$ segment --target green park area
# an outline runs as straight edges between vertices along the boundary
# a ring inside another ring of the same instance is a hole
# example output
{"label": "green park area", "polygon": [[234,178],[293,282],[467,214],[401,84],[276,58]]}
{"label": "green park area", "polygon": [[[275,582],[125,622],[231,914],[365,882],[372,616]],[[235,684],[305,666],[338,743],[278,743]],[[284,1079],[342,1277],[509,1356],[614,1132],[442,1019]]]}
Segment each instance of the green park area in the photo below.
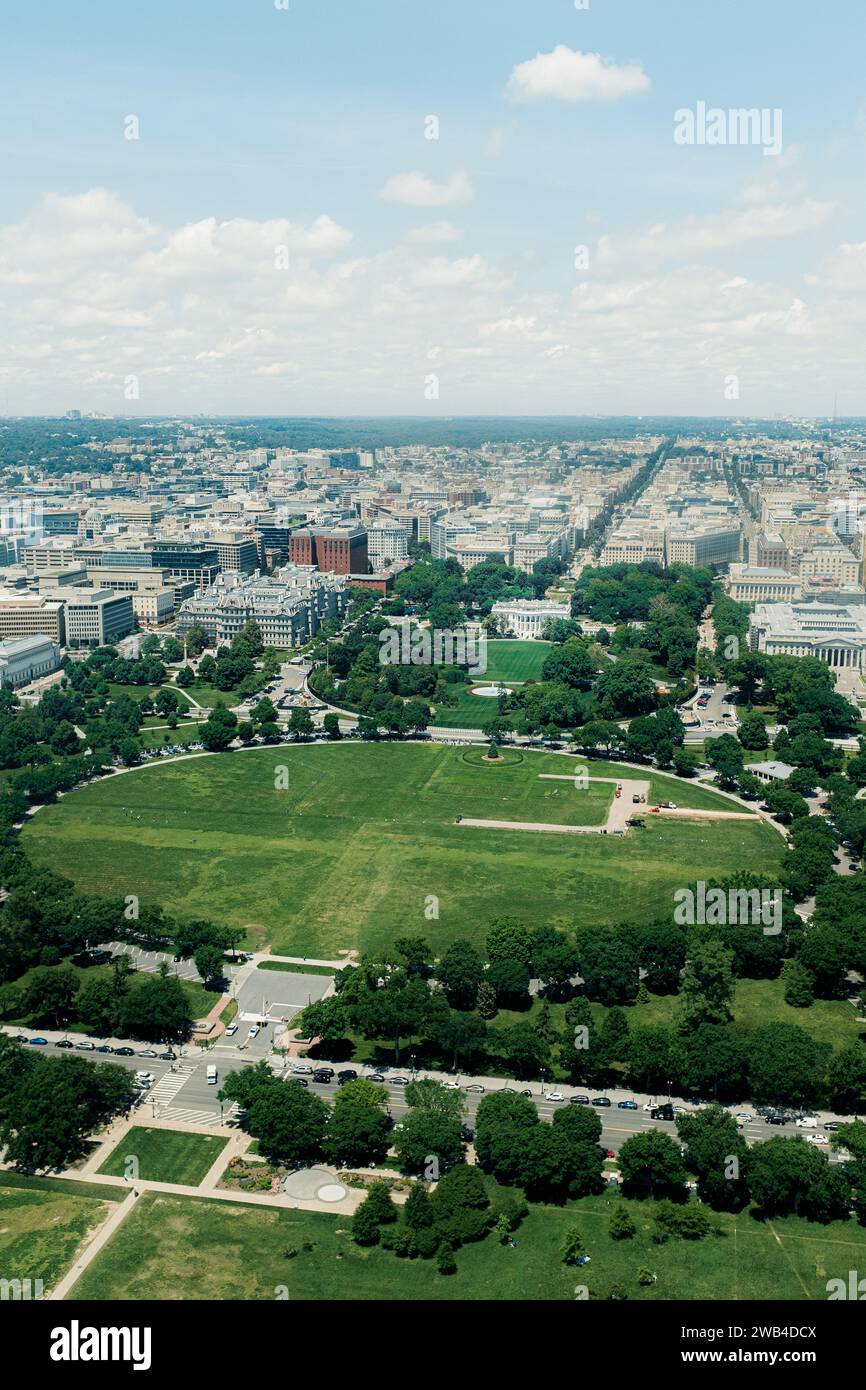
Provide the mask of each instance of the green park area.
{"label": "green park area", "polygon": [[[760,1222],[747,1212],[710,1214],[715,1232],[699,1242],[676,1239],[659,1246],[652,1240],[654,1202],[628,1201],[613,1191],[558,1206],[533,1205],[516,1233],[513,1247],[490,1237],[456,1250],[456,1274],[439,1275],[435,1260],[401,1259],[378,1246],[363,1248],[352,1242],[349,1218],[326,1214],[258,1208],[227,1202],[146,1193],[76,1285],[75,1298],[148,1300],[178,1297],[206,1300],[575,1301],[584,1286],[591,1298],[607,1299],[612,1286],[621,1285],[629,1300],[826,1300],[828,1278],[847,1279],[849,1269],[862,1269],[866,1258],[866,1229],[849,1222],[817,1225],[792,1216]],[[561,1248],[566,1231],[576,1226],[591,1262],[579,1269],[562,1263]],[[609,1233],[611,1212],[625,1206],[638,1229],[631,1239],[615,1240]],[[656,1275],[655,1282],[641,1284],[640,1270]]]}
{"label": "green park area", "polygon": [[[544,780],[539,773],[573,777],[579,760],[559,754],[508,749],[498,762],[485,762],[484,750],[400,743],[351,744],[283,746],[151,766],[78,789],[33,817],[22,834],[27,853],[37,865],[64,869],[84,892],[138,896],[175,914],[247,927],[256,945],[269,940],[274,953],[335,959],[340,950],[376,951],[413,926],[427,935],[437,953],[461,936],[482,944],[491,919],[506,912],[555,927],[653,920],[666,911],[676,887],[745,869],[770,872],[785,848],[778,832],[761,820],[670,820],[647,814],[644,827],[620,837],[480,828],[456,823],[456,817],[598,827],[614,793],[610,782],[578,789],[572,780]],[[699,808],[731,810],[731,802],[702,787],[648,770],[652,795]],[[640,773],[611,764],[590,762],[590,777],[641,777]],[[438,918],[424,917],[430,895],[438,899]]]}
{"label": "green park area", "polygon": [[94,1184],[31,1179],[3,1171],[0,1175],[0,1279],[42,1281],[45,1295],[58,1283],[72,1263],[82,1243],[91,1231],[105,1220],[110,1213],[115,1194]]}
{"label": "green park area", "polygon": [[188,1186],[198,1186],[219,1156],[228,1141],[224,1136],[133,1126],[99,1168],[100,1173],[113,1176],[126,1176],[130,1173],[129,1160],[133,1157],[137,1163],[136,1176],[142,1180],[182,1184]]}
{"label": "green park area", "polygon": [[434,725],[438,727],[480,729],[497,715],[497,700],[492,697],[473,695],[473,687],[501,683],[516,688],[528,681],[540,680],[543,664],[551,649],[551,644],[546,642],[499,639],[488,641],[486,651],[486,670],[471,678],[471,684],[449,686],[451,693],[457,695],[457,704],[452,707],[441,705],[435,707]]}

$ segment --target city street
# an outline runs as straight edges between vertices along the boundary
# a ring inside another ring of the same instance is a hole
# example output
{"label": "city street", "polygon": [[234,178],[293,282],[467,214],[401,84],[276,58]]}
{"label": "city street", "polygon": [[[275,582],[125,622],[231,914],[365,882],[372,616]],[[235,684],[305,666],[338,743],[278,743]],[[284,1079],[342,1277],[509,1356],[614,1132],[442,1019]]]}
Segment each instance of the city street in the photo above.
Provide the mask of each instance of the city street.
{"label": "city street", "polygon": [[[258,1047],[237,1047],[227,1038],[205,1049],[188,1044],[179,1049],[175,1064],[142,1055],[147,1049],[141,1044],[134,1044],[135,1057],[117,1057],[106,1054],[84,1053],[91,1061],[116,1063],[134,1071],[150,1071],[156,1079],[137,1111],[144,1123],[148,1118],[218,1126],[231,1120],[231,1107],[221,1107],[217,1094],[230,1072],[266,1059],[276,1074],[286,1079],[302,1075],[312,1092],[331,1102],[338,1087],[336,1075],[341,1070],[355,1070],[359,1077],[370,1077],[378,1068],[356,1063],[311,1062],[271,1054],[271,1040],[261,1033]],[[422,1077],[457,1083],[465,1093],[465,1123],[474,1128],[477,1109],[484,1095],[495,1090],[528,1091],[542,1119],[549,1120],[575,1093],[595,1097],[607,1095],[612,1107],[596,1108],[603,1125],[601,1145],[616,1152],[629,1137],[643,1130],[656,1128],[675,1137],[675,1122],[652,1119],[642,1107],[668,1101],[668,1096],[650,1096],[623,1090],[598,1091],[588,1088],[498,1078],[465,1076],[413,1070],[409,1063],[404,1070],[382,1069],[384,1093],[388,1096],[388,1110],[397,1122],[408,1109],[404,1097],[405,1087],[390,1080],[389,1076]],[[776,1137],[815,1133],[816,1129],[803,1129],[794,1123],[770,1126],[748,1102],[726,1106],[731,1114],[749,1114],[751,1118],[741,1130],[748,1144]],[[334,1068],[335,1077],[328,1083],[314,1082],[308,1072],[296,1069],[318,1066]],[[819,1134],[825,1121],[850,1120],[824,1111],[816,1112]],[[63,1033],[43,1031],[40,1035],[49,1039],[49,1048],[39,1050],[56,1056],[52,1042]],[[695,1103],[673,1099],[674,1106],[687,1113],[700,1107]],[[208,1065],[217,1066],[218,1084],[208,1085],[206,1075]],[[617,1109],[619,1100],[635,1100],[639,1109]],[[547,1099],[550,1091],[563,1095],[563,1102]],[[16,1036],[15,1030],[5,1025],[2,1031]],[[837,1158],[827,1146],[828,1158]]]}

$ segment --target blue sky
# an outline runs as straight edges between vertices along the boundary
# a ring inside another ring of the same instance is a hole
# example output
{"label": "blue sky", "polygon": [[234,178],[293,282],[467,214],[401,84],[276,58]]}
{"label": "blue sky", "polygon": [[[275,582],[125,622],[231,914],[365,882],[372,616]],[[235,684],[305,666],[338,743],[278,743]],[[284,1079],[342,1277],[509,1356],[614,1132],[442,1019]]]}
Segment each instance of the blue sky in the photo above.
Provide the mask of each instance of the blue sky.
{"label": "blue sky", "polygon": [[[835,392],[845,413],[866,413],[860,368],[866,265],[863,188],[866,102],[862,87],[863,18],[849,1],[734,0],[722,6],[675,0],[592,0],[585,11],[569,0],[290,0],[286,11],[267,0],[151,0],[147,4],[50,2],[22,7],[4,2],[0,138],[0,313],[12,330],[0,351],[0,409],[33,413],[77,407],[120,413],[227,410],[295,413],[558,412],[827,413]],[[683,147],[673,140],[674,111],[707,106],[782,109],[783,150],[778,158],[750,145]],[[275,270],[273,248],[286,244],[290,267]],[[438,117],[439,139],[424,139],[425,117]],[[589,267],[575,267],[575,245],[588,246]],[[124,139],[124,120],[139,121],[139,139]]]}

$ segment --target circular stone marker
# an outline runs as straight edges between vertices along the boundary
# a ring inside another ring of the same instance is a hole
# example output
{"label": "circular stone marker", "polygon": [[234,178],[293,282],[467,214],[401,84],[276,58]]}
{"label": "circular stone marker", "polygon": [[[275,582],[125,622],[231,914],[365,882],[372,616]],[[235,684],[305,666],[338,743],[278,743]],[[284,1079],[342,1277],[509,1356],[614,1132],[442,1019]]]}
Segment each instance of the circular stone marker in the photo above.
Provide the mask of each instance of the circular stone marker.
{"label": "circular stone marker", "polygon": [[347,1194],[347,1189],[339,1183],[334,1182],[324,1185],[317,1191],[316,1195],[319,1201],[327,1202],[337,1202],[342,1200]]}

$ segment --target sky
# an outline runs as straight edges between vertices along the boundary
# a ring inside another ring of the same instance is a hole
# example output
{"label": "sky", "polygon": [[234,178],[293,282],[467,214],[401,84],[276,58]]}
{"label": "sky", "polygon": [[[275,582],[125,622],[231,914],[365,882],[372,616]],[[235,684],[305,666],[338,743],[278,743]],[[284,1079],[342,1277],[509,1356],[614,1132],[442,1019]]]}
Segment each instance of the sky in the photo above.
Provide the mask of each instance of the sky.
{"label": "sky", "polygon": [[[58,414],[72,408],[118,415],[234,414],[271,415],[651,414],[778,416],[866,414],[863,356],[866,291],[866,101],[861,71],[866,10],[844,0],[444,0],[116,0],[0,2],[0,414]],[[754,126],[729,114],[755,110]]]}

